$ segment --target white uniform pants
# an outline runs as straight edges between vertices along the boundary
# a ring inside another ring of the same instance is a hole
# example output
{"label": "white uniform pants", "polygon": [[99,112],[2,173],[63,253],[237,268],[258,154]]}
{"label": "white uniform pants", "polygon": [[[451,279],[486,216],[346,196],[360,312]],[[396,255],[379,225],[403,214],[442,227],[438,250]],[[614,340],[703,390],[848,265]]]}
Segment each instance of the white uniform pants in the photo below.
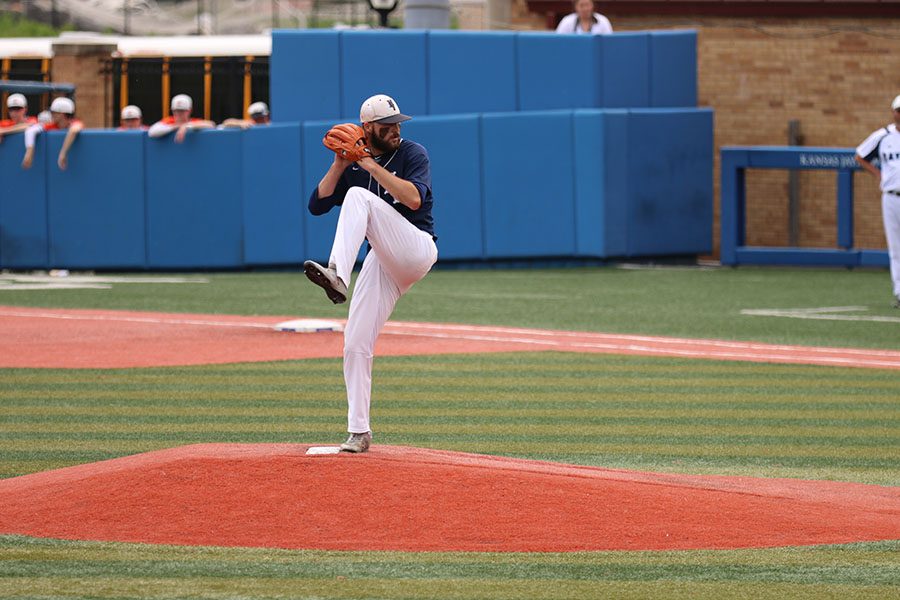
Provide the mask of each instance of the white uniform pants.
{"label": "white uniform pants", "polygon": [[351,297],[349,315],[344,336],[344,373],[348,402],[348,432],[363,433],[371,431],[369,420],[373,353],[376,340],[383,326],[391,314],[398,299],[429,272],[437,258],[437,248],[431,236],[413,225],[380,197],[360,187],[353,187],[347,192],[341,209],[330,259],[342,281],[349,286],[352,270],[363,241],[368,238],[371,249],[365,259]]}
{"label": "white uniform pants", "polygon": [[900,298],[900,196],[887,193],[883,193],[882,198],[882,210],[885,233],[888,245],[888,249],[890,261],[890,270],[893,288],[893,293],[895,297]]}

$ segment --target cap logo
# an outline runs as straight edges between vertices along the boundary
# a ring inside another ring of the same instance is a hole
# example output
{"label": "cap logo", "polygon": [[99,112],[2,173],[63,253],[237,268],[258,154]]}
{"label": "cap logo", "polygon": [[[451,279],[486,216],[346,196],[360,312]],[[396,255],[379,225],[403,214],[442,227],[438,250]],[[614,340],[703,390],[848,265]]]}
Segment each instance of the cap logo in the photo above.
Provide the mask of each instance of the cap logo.
{"label": "cap logo", "polygon": [[397,110],[397,109],[394,103],[391,99],[387,99],[387,103],[389,107],[393,110]]}

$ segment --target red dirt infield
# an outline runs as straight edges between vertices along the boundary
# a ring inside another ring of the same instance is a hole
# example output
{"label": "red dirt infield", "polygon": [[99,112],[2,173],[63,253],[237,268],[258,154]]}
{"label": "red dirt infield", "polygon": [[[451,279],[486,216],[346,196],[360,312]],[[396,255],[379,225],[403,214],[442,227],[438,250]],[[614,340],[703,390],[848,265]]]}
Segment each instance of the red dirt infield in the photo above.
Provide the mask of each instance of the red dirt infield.
{"label": "red dirt infield", "polygon": [[900,539],[900,489],[851,483],[644,473],[402,447],[376,446],[365,455],[305,455],[306,445],[205,444],[170,449],[13,478],[0,481],[0,532],[51,538],[169,544],[346,550],[443,551],[538,551],[728,549]]}
{"label": "red dirt infield", "polygon": [[[342,357],[342,333],[294,334],[274,331],[274,325],[298,316],[250,316],[150,313],[145,312],[31,308],[0,306],[0,367],[41,368],[121,368],[212,364]],[[386,325],[376,347],[377,356],[546,350],[760,362],[900,369],[900,351],[779,345],[746,342],[466,325],[391,321]]]}

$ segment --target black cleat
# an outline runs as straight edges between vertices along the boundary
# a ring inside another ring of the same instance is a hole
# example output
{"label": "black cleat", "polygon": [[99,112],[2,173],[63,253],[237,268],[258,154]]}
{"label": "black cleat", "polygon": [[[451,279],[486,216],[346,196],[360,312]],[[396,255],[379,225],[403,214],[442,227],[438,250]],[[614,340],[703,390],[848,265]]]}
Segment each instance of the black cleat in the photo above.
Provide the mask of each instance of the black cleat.
{"label": "black cleat", "polygon": [[319,264],[313,261],[304,261],[304,271],[308,279],[315,284],[323,288],[331,301],[336,304],[344,303],[346,301],[348,292],[347,287],[336,273],[335,269],[330,266],[326,268]]}

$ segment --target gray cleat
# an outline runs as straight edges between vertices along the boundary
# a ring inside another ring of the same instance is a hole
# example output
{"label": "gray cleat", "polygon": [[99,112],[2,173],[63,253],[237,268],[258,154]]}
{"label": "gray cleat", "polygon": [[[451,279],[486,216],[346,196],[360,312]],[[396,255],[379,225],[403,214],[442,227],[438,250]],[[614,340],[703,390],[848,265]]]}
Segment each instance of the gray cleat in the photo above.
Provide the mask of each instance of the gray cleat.
{"label": "gray cleat", "polygon": [[347,298],[348,291],[347,287],[340,278],[333,267],[329,265],[327,268],[313,261],[304,261],[304,271],[308,279],[324,289],[329,299],[336,304],[344,303]]}
{"label": "gray cleat", "polygon": [[892,305],[892,308],[896,308],[894,309],[900,308],[900,296],[897,296],[895,301]]}
{"label": "gray cleat", "polygon": [[362,453],[368,451],[372,437],[370,432],[364,433],[351,433],[346,442],[340,445],[341,451],[355,453]]}

